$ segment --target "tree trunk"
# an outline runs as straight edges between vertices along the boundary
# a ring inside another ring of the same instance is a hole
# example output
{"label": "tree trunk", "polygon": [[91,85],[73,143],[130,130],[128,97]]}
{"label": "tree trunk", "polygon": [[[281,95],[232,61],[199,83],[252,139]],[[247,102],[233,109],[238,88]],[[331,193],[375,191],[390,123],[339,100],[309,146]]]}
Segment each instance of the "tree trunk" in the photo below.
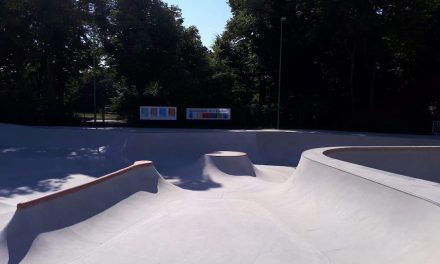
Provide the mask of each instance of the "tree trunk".
{"label": "tree trunk", "polygon": [[355,93],[354,84],[355,66],[355,59],[357,48],[356,42],[353,47],[352,53],[351,56],[350,76],[350,88],[351,106],[351,112],[352,116],[354,114],[355,106]]}
{"label": "tree trunk", "polygon": [[[259,84],[258,105],[258,115],[260,119],[260,120],[264,120],[266,121],[266,117],[263,114],[263,107],[266,103],[266,87],[264,83],[263,85],[263,81],[260,80]],[[266,122],[264,122],[265,123],[264,126],[267,126]]]}
{"label": "tree trunk", "polygon": [[372,111],[374,110],[374,100],[375,94],[374,92],[375,88],[376,68],[376,60],[374,56],[372,56],[371,63],[370,62],[369,57],[367,51],[367,45],[364,41],[363,50],[364,48],[364,57],[365,67],[367,74],[367,75],[369,82],[369,100],[368,102],[369,110]]}
{"label": "tree trunk", "polygon": [[376,66],[376,60],[374,59],[373,58],[371,75],[370,82],[370,98],[369,103],[370,111],[372,111],[374,110],[375,96],[375,92]]}

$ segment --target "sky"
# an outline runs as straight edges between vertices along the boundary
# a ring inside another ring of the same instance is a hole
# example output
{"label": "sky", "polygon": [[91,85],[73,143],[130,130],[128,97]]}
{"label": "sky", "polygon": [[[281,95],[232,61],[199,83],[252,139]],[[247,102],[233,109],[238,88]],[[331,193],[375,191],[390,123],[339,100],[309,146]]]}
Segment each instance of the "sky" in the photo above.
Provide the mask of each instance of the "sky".
{"label": "sky", "polygon": [[210,48],[214,42],[216,35],[220,35],[223,31],[228,19],[232,17],[230,8],[226,0],[162,0],[169,4],[178,6],[182,11],[182,16],[184,19],[184,26],[189,27],[187,26],[195,25],[198,29],[201,36],[202,43],[207,47]]}

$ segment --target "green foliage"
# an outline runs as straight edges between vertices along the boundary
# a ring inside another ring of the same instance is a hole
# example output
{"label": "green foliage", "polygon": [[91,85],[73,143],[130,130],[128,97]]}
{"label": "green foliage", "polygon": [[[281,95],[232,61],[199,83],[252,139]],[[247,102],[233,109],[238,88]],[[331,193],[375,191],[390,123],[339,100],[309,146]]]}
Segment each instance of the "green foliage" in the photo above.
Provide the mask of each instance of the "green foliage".
{"label": "green foliage", "polygon": [[212,96],[208,93],[207,100],[204,90],[209,90],[212,71],[208,59],[208,50],[202,45],[198,31],[195,27],[186,28],[182,26],[183,21],[179,9],[175,7],[170,7],[160,1],[118,1],[110,6],[108,32],[104,46],[109,57],[108,62],[129,87],[119,87],[118,98],[114,101],[118,110],[130,120],[134,122],[138,119],[138,105],[173,105],[181,107],[196,106],[207,103]]}
{"label": "green foliage", "polygon": [[[396,1],[371,0],[365,1],[273,0],[229,0],[233,17],[228,23],[226,30],[218,39],[214,48],[216,62],[224,72],[235,74],[234,99],[249,110],[248,120],[258,120],[257,124],[264,126],[273,126],[276,103],[275,97],[278,79],[280,28],[280,18],[285,16],[283,41],[284,47],[282,61],[282,126],[287,127],[303,127],[312,128],[393,130],[384,126],[385,120],[394,120],[401,131],[424,129],[421,120],[429,125],[425,115],[429,102],[440,95],[432,88],[440,83],[434,81],[439,74],[439,1],[422,0]],[[414,104],[413,96],[422,100]]]}
{"label": "green foliage", "polygon": [[[290,0],[230,0],[232,15],[224,33],[218,36],[211,51],[202,45],[197,27],[184,27],[180,9],[158,0],[8,0],[0,0],[0,121],[27,123],[60,123],[71,122],[75,112],[93,112],[93,92],[95,80],[97,85],[97,109],[110,105],[131,122],[137,122],[139,105],[169,105],[180,107],[229,107],[233,109],[232,125],[238,127],[274,127],[276,119],[281,16],[285,17],[283,38],[281,111],[282,127],[378,130],[423,131],[430,120],[428,106],[440,103],[440,67],[440,0],[376,0],[354,1]],[[177,125],[183,125],[180,117]]]}
{"label": "green foliage", "polygon": [[70,117],[67,112],[68,106],[65,96],[72,80],[79,77],[81,69],[85,68],[88,47],[85,41],[85,32],[81,19],[85,16],[81,1],[60,1],[40,0],[28,1],[22,0],[20,1],[2,1],[0,9],[2,13],[0,28],[1,35],[0,73],[1,85],[0,89],[2,94],[0,103],[2,113],[1,118],[6,121],[26,122],[60,122]]}
{"label": "green foliage", "polygon": [[[93,112],[93,100],[94,78],[97,84],[97,107],[102,108],[110,104],[130,120],[134,121],[138,119],[138,105],[166,105],[191,106],[208,105],[223,97],[221,93],[214,91],[218,85],[209,58],[209,50],[202,45],[198,31],[195,27],[184,28],[180,9],[157,0],[70,0],[62,1],[40,0],[0,1],[0,108],[0,121],[27,123],[57,123],[70,122],[74,112]],[[98,62],[96,69],[93,63],[94,59]],[[228,100],[222,100],[225,107]]]}

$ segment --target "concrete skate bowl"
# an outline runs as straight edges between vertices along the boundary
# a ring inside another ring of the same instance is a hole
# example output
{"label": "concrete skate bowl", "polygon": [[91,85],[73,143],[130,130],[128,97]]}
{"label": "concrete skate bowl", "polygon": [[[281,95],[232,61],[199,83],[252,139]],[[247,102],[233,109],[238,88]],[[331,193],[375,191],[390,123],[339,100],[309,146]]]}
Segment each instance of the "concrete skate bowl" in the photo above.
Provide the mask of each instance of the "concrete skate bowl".
{"label": "concrete skate bowl", "polygon": [[[436,246],[440,243],[440,207],[432,198],[414,189],[408,191],[393,184],[401,184],[398,180],[409,181],[408,177],[393,174],[391,178],[398,181],[386,181],[391,176],[386,172],[334,159],[328,156],[342,151],[349,156],[347,148],[325,148],[305,151],[294,174],[287,181],[262,191],[244,195],[239,190],[234,192],[227,188],[221,195],[211,195],[207,192],[195,192],[176,188],[161,177],[151,162],[139,162],[127,168],[100,178],[95,181],[17,205],[17,209],[0,235],[0,262],[9,263],[94,263],[181,263],[182,259],[187,263],[293,263],[420,263],[438,263],[440,256]],[[213,156],[231,159],[227,164],[244,161],[236,157],[246,157],[244,153],[217,152]],[[247,179],[247,184],[253,185],[257,176],[241,176],[241,171],[237,175],[227,174],[225,181],[238,178]],[[226,169],[217,163],[216,169]]]}
{"label": "concrete skate bowl", "polygon": [[[394,136],[312,132],[276,131],[127,130],[104,130],[53,128],[18,128],[9,126],[0,131],[0,164],[5,171],[6,179],[25,178],[35,172],[41,173],[42,177],[64,177],[65,173],[82,173],[88,176],[87,181],[67,188],[56,190],[51,189],[39,197],[14,200],[19,193],[2,193],[6,198],[0,202],[0,263],[262,263],[440,263],[440,227],[439,192],[437,183],[413,177],[418,175],[373,166],[388,156],[384,155],[376,162],[355,164],[352,155],[365,158],[363,152],[383,150],[371,147],[336,147],[312,149],[323,146],[360,145],[438,145],[439,139],[432,137]],[[147,159],[155,162],[142,162],[131,165],[134,161]],[[400,147],[380,148],[394,149],[398,158]],[[420,159],[419,168],[424,166],[426,159]],[[8,181],[0,177],[0,186]],[[124,167],[128,168],[98,177]],[[13,187],[26,182],[12,183]]]}

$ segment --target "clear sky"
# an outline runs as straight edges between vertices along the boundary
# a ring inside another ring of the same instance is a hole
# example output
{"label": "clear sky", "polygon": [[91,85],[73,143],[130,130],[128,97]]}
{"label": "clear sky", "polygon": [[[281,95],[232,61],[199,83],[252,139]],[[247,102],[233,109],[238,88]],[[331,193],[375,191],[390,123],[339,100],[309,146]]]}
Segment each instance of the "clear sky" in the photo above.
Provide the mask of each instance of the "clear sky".
{"label": "clear sky", "polygon": [[182,16],[184,19],[184,25],[187,26],[195,25],[198,29],[200,33],[202,42],[206,47],[210,48],[215,39],[215,36],[221,34],[224,30],[227,20],[232,16],[230,8],[226,0],[162,0],[169,4],[178,6],[182,11]]}

